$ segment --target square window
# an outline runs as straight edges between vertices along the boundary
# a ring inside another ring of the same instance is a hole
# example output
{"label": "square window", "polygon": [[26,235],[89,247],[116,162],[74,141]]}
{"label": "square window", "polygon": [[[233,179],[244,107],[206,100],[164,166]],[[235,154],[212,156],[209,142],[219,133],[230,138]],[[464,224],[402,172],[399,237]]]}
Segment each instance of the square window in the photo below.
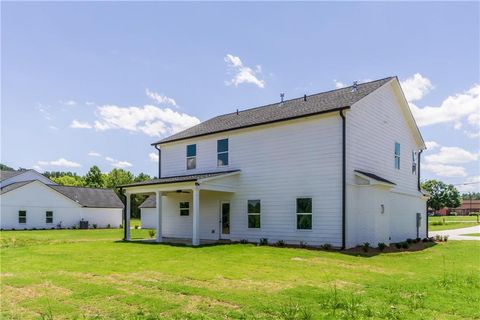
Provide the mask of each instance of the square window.
{"label": "square window", "polygon": [[312,216],[310,213],[309,215],[297,214],[297,229],[310,230],[312,229]]}
{"label": "square window", "polygon": [[260,215],[248,215],[248,228],[260,228]]}
{"label": "square window", "polygon": [[18,215],[19,223],[23,223],[22,224],[26,223],[26,211],[22,210],[20,211],[19,211]]}
{"label": "square window", "polygon": [[297,198],[297,213],[307,213],[311,214],[312,212],[312,198]]}
{"label": "square window", "polygon": [[53,211],[46,211],[46,223],[53,223]]}
{"label": "square window", "polygon": [[227,152],[229,151],[228,144],[228,139],[223,139],[221,140],[217,140],[217,152]]}
{"label": "square window", "polygon": [[180,216],[189,216],[189,211],[190,207],[189,206],[189,202],[181,202],[179,203],[180,211]]}
{"label": "square window", "polygon": [[189,170],[191,169],[195,169],[196,167],[196,157],[189,157],[191,158],[187,158],[187,169]]}
{"label": "square window", "polygon": [[223,152],[225,153],[220,153],[218,154],[217,163],[218,166],[227,166],[228,164],[228,152]]}
{"label": "square window", "polygon": [[193,145],[187,145],[187,157],[192,157],[196,156],[196,144],[191,144]]}

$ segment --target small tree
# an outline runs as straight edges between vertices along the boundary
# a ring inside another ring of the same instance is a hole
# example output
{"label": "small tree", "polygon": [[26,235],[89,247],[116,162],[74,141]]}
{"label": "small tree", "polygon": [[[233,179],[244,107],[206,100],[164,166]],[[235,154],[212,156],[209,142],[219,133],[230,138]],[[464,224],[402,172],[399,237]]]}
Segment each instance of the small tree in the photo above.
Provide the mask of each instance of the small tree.
{"label": "small tree", "polygon": [[90,168],[90,169],[85,176],[85,185],[89,187],[93,187],[100,188],[104,187],[104,183],[102,174],[100,169],[95,165]]}
{"label": "small tree", "polygon": [[436,211],[444,207],[455,208],[461,205],[461,199],[460,194],[456,188],[452,185],[448,185],[441,181],[432,179],[433,180],[428,180],[422,183],[422,188],[429,192],[430,196],[429,200],[427,202],[428,206]]}

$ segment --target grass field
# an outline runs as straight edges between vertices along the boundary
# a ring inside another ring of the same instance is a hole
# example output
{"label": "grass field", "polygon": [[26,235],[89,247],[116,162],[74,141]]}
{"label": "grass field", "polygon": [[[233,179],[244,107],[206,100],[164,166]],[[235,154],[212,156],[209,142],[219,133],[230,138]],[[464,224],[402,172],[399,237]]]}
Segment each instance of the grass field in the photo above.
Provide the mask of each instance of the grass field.
{"label": "grass field", "polygon": [[480,233],[473,233],[469,234],[464,234],[464,236],[473,236],[480,237]]}
{"label": "grass field", "polygon": [[[476,216],[444,216],[442,217],[437,216],[433,217],[429,217],[429,231],[437,231],[462,228],[471,227],[479,224]],[[440,225],[437,223],[444,223]]]}
{"label": "grass field", "polygon": [[[119,242],[122,230],[1,231],[1,319],[282,319],[480,319],[480,243],[475,241],[439,243],[422,251],[384,254],[369,257],[348,255],[343,253],[239,244],[193,247]],[[146,237],[147,230],[132,230],[132,238]]]}

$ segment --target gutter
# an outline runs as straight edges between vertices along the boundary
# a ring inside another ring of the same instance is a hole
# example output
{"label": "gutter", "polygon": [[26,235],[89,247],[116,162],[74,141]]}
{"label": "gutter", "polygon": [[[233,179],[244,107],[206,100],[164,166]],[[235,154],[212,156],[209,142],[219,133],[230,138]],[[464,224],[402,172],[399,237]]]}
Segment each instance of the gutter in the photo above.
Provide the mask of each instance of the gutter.
{"label": "gutter", "polygon": [[158,177],[160,180],[161,176],[161,150],[158,146],[158,144],[154,144],[154,146],[158,151],[158,158],[159,156],[158,163]]}
{"label": "gutter", "polygon": [[342,249],[343,251],[346,247],[346,118],[344,112],[343,114],[344,109],[340,109],[339,113],[342,119]]}

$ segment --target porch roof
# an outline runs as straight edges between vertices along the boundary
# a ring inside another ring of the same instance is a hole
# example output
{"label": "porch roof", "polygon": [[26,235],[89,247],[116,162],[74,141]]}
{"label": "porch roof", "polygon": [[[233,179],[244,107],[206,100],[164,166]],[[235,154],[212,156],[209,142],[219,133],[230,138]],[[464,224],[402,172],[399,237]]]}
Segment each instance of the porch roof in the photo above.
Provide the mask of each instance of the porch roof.
{"label": "porch roof", "polygon": [[184,182],[194,182],[212,178],[219,178],[233,173],[240,172],[240,170],[229,170],[231,171],[212,172],[187,175],[184,175],[165,177],[157,179],[152,179],[147,181],[139,182],[131,184],[118,186],[121,188],[125,188],[139,186],[157,185],[166,184],[170,184]]}

